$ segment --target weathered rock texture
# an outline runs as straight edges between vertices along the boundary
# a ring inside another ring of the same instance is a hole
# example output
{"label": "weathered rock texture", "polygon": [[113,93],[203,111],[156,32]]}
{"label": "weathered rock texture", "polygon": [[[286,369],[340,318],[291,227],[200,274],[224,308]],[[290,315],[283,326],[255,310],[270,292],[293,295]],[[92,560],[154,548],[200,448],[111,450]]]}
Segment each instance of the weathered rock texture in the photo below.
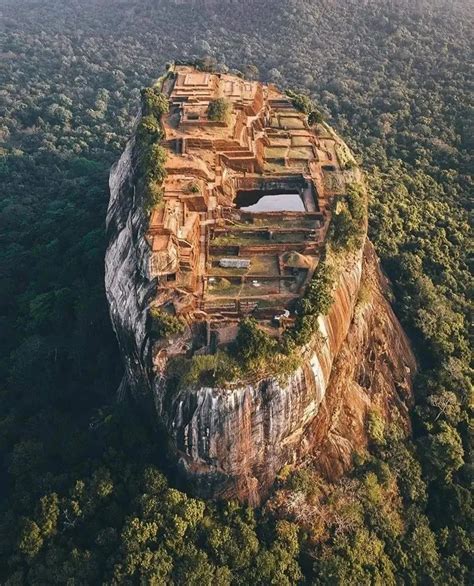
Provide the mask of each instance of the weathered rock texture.
{"label": "weathered rock texture", "polygon": [[347,335],[359,287],[362,269],[362,255],[357,255],[343,273],[334,295],[334,302],[328,315],[319,319],[321,332],[325,338],[314,348],[304,348],[304,365],[283,383],[273,378],[227,390],[216,388],[184,389],[164,403],[160,384],[155,386],[158,409],[173,438],[182,471],[198,486],[200,494],[207,496],[242,497],[254,503],[268,490],[279,470],[286,464],[300,460],[313,446],[305,438],[305,430],[315,418],[324,399],[331,376],[332,365]]}
{"label": "weathered rock texture", "polygon": [[386,422],[395,421],[409,432],[408,410],[412,402],[411,380],[417,366],[409,342],[386,298],[390,287],[380,269],[378,259],[371,243],[367,241],[364,248],[362,285],[349,332],[333,364],[329,385],[317,415],[308,427],[305,441],[312,446],[313,461],[324,475],[332,480],[350,468],[354,452],[363,450],[367,445],[367,414],[371,410],[378,412]]}
{"label": "weathered rock texture", "polygon": [[148,276],[150,250],[145,238],[145,216],[141,205],[137,202],[133,180],[136,167],[133,157],[133,139],[128,144],[120,159],[113,168],[110,175],[110,199],[106,222],[109,241],[106,257],[105,270],[105,283],[111,318],[125,365],[127,384],[134,394],[151,392],[149,373],[151,362],[151,346],[146,330],[147,307],[151,296],[155,290],[153,282]]}
{"label": "weathered rock texture", "polygon": [[[305,455],[312,454],[326,475],[333,477],[349,467],[353,451],[367,444],[366,423],[367,410],[375,407],[388,419],[396,417],[407,422],[407,407],[410,401],[410,376],[416,366],[408,341],[384,296],[385,283],[372,247],[367,242],[364,253],[355,256],[343,272],[328,316],[320,319],[320,327],[326,339],[313,350],[307,349],[304,366],[284,383],[271,379],[229,390],[206,388],[192,391],[184,390],[172,397],[166,397],[164,387],[152,369],[151,347],[146,328],[146,310],[154,288],[146,273],[148,251],[144,237],[144,215],[134,198],[133,183],[134,166],[129,145],[110,175],[111,198],[107,221],[110,240],[106,261],[106,287],[112,319],[126,367],[127,381],[134,394],[153,392],[159,416],[171,438],[171,449],[192,490],[203,496],[236,497],[256,503],[265,495],[282,465],[300,462]],[[363,280],[363,297],[358,304],[361,276]]]}
{"label": "weathered rock texture", "polygon": [[327,316],[318,318],[322,339],[303,350],[303,365],[284,382],[273,378],[227,389],[215,388],[183,389],[171,395],[167,391],[161,375],[163,365],[153,364],[153,348],[147,326],[147,311],[156,290],[156,280],[150,276],[150,250],[145,237],[146,219],[134,189],[135,166],[132,140],[111,173],[110,182],[111,196],[107,219],[109,242],[106,258],[106,288],[112,320],[125,363],[127,384],[134,396],[152,394],[159,418],[169,439],[169,451],[189,489],[204,497],[238,498],[256,504],[266,495],[281,467],[290,464],[297,464],[310,454],[328,476],[334,477],[349,467],[354,450],[363,449],[367,442],[366,417],[369,410],[375,408],[388,420],[398,418],[408,427],[407,408],[410,402],[410,376],[416,366],[408,342],[384,296],[386,285],[371,245],[348,257],[335,288],[333,304]]}
{"label": "weathered rock texture", "polygon": [[[162,416],[173,437],[182,470],[201,495],[244,498],[255,504],[266,494],[279,470],[286,464],[299,464],[308,454],[327,477],[335,478],[351,467],[353,452],[363,450],[367,444],[367,413],[375,409],[387,421],[396,420],[408,430],[408,410],[411,400],[411,378],[416,366],[408,341],[383,293],[387,286],[371,244],[367,242],[362,263],[359,259],[344,273],[335,294],[335,301],[328,316],[320,319],[321,330],[326,333],[326,341],[312,351],[307,348],[304,366],[283,384],[269,380],[227,391],[205,388],[194,391],[183,391],[163,406],[158,386],[157,396]],[[358,300],[361,272],[363,276],[363,296]]]}

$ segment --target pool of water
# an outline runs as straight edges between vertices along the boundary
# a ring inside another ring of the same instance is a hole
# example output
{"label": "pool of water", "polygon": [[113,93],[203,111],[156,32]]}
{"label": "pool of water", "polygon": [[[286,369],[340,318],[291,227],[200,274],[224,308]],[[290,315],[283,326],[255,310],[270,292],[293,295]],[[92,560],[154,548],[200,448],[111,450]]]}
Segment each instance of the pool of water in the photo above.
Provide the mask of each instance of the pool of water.
{"label": "pool of water", "polygon": [[271,194],[259,191],[250,191],[246,192],[242,191],[237,195],[236,202],[238,208],[243,211],[256,213],[263,212],[273,212],[288,211],[305,212],[305,207],[299,193],[295,193]]}

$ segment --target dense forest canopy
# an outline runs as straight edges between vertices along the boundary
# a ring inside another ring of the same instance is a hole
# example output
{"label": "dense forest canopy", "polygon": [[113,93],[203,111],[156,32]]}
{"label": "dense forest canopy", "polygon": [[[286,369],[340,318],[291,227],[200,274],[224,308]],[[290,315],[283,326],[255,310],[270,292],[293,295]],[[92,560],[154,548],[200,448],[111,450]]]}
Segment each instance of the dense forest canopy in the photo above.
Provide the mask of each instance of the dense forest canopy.
{"label": "dense forest canopy", "polygon": [[[0,449],[0,581],[7,584],[184,583],[231,584],[468,584],[472,567],[471,442],[469,432],[471,394],[467,329],[469,287],[467,214],[471,186],[469,174],[472,127],[472,4],[466,1],[255,0],[239,3],[209,2],[207,8],[147,0],[4,0],[2,4],[0,110],[1,159],[0,238]],[[159,76],[168,60],[201,58],[221,70],[234,70],[307,93],[358,155],[365,169],[371,193],[369,232],[394,287],[394,307],[410,335],[420,364],[413,415],[413,440],[406,440],[396,427],[384,428],[374,412],[368,420],[372,453],[356,456],[354,474],[333,486],[317,476],[310,465],[295,474],[281,477],[267,505],[256,512],[234,503],[216,505],[193,499],[169,485],[163,471],[162,450],[154,424],[131,405],[114,403],[122,370],[107,312],[103,283],[108,173],[132,130],[141,90]]]}

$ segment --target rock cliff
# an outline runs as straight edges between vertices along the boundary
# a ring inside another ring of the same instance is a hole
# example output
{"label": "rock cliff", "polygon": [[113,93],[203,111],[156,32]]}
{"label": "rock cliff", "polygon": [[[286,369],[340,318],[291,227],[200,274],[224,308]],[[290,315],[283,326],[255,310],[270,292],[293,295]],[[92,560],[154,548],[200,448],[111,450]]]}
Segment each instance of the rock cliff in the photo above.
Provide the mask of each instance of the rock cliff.
{"label": "rock cliff", "polygon": [[127,385],[135,395],[152,391],[148,368],[151,364],[151,348],[146,330],[147,305],[154,290],[153,281],[148,278],[147,270],[150,253],[145,237],[145,213],[137,201],[133,179],[136,171],[136,164],[133,159],[133,150],[134,140],[131,139],[120,159],[110,173],[110,198],[106,222],[109,243],[106,255],[105,270],[105,283],[111,318],[125,365]]}
{"label": "rock cliff", "polygon": [[168,400],[159,383],[154,385],[158,410],[172,437],[181,471],[203,496],[242,497],[255,504],[271,485],[277,473],[285,464],[298,462],[313,446],[306,440],[305,431],[317,415],[331,379],[332,365],[348,333],[359,287],[362,270],[362,255],[357,255],[343,272],[334,294],[334,302],[328,315],[319,317],[319,324],[323,339],[314,347],[307,347],[301,350],[304,354],[303,364],[285,382],[272,378],[228,389],[211,388],[183,389]]}
{"label": "rock cliff", "polygon": [[366,448],[368,443],[367,428],[367,416],[370,411],[375,411],[387,422],[395,422],[409,433],[410,429],[408,410],[412,403],[412,392],[411,381],[416,369],[416,363],[409,341],[386,298],[390,295],[389,285],[379,266],[379,261],[371,243],[367,240],[364,247],[362,270],[362,282],[349,331],[334,362],[328,387],[317,414],[306,431],[306,443],[310,445],[314,463],[326,477],[333,480],[351,467],[353,454]]}
{"label": "rock cliff", "polygon": [[[352,452],[367,445],[366,416],[369,409],[376,408],[388,419],[399,418],[407,424],[407,409],[411,399],[411,376],[416,366],[408,341],[384,296],[385,282],[372,247],[367,241],[363,254],[356,255],[342,273],[329,314],[319,319],[324,339],[316,349],[306,349],[305,364],[283,383],[271,379],[227,390],[215,388],[184,389],[174,396],[166,396],[165,386],[152,369],[152,349],[146,327],[146,311],[154,286],[146,273],[148,249],[144,239],[144,215],[133,196],[133,166],[130,144],[110,174],[111,197],[107,220],[110,241],[106,258],[106,287],[112,320],[125,364],[127,382],[134,395],[153,393],[158,414],[169,434],[172,454],[195,493],[208,497],[239,498],[256,504],[266,493],[283,465],[300,463],[305,455],[312,454],[328,477],[334,477],[350,467]],[[362,278],[364,297],[359,295]]]}
{"label": "rock cliff", "polygon": [[[259,378],[221,387],[183,387],[171,390],[164,375],[168,357],[189,347],[189,331],[156,346],[150,326],[149,308],[156,302],[157,290],[170,294],[170,283],[152,270],[153,247],[147,237],[150,223],[137,190],[137,156],[133,138],[109,176],[111,196],[107,217],[109,244],[106,255],[106,288],[111,317],[125,365],[126,375],[121,391],[127,387],[134,397],[153,396],[158,417],[168,439],[168,455],[189,489],[200,496],[215,498],[237,498],[256,505],[267,494],[278,472],[286,465],[297,465],[310,455],[328,477],[334,477],[350,467],[353,452],[367,445],[366,421],[369,410],[375,409],[387,420],[397,418],[408,428],[407,410],[411,400],[411,376],[416,366],[408,342],[384,295],[387,287],[372,246],[363,238],[365,245],[339,259],[331,306],[327,314],[318,316],[319,336],[300,348],[301,365],[288,376]],[[355,171],[344,171],[349,156],[339,138],[326,126],[315,139],[303,118],[297,139],[306,141],[308,151],[319,153],[311,168],[315,188],[310,188],[305,177],[299,193],[306,206],[305,221],[325,221],[325,235],[337,192]],[[192,274],[177,289],[187,301],[197,273],[210,263],[203,260],[204,227],[216,222],[214,213],[194,207],[188,212],[190,232],[200,243],[201,253],[195,256],[193,271],[177,275]],[[177,205],[182,198],[199,202],[196,195],[187,191],[177,196],[176,169],[182,174],[182,160],[197,162],[197,156],[182,155],[184,139],[175,135],[169,142],[175,149],[168,201]],[[243,120],[238,128],[249,147],[235,151],[246,162],[262,151]],[[166,207],[155,216],[155,239],[174,243],[178,240],[160,225],[165,212],[176,218]],[[286,120],[296,120],[283,98],[277,95],[272,100],[273,109],[282,108]],[[281,261],[278,250],[284,250],[287,244],[274,242],[271,227],[270,242],[264,246]],[[209,314],[217,327],[237,319],[224,313]],[[225,195],[225,186],[216,185],[215,181],[207,206]],[[292,245],[303,250],[319,231],[301,229],[308,240]],[[299,269],[294,269],[284,276],[280,270],[279,280],[285,283],[296,282]],[[235,156],[222,155],[220,160],[238,169]],[[259,262],[262,245],[252,247],[242,241]],[[256,157],[256,169],[251,168],[246,177],[263,177]],[[262,98],[257,87],[252,108],[262,108]],[[212,142],[194,139],[187,142],[201,149]],[[335,182],[335,166],[338,160],[343,184]],[[236,223],[232,218],[220,220],[235,230]],[[246,228],[253,238],[262,238],[261,232]],[[283,228],[282,234],[294,238],[295,230]],[[306,259],[317,259],[313,243],[309,254]],[[288,127],[282,126],[276,133],[288,135]],[[261,125],[271,118],[262,110]],[[230,142],[219,139],[214,144],[223,143],[228,151]],[[287,169],[294,173],[291,161],[286,161]],[[255,109],[247,119],[254,124]],[[207,223],[199,228],[198,215]],[[217,278],[201,277],[210,284]],[[250,237],[242,232],[235,232],[242,238]],[[201,350],[211,351],[209,342]],[[262,308],[262,320],[269,319]],[[243,278],[240,290],[247,286]],[[329,161],[316,163],[327,156]],[[192,315],[205,314],[201,309]]]}

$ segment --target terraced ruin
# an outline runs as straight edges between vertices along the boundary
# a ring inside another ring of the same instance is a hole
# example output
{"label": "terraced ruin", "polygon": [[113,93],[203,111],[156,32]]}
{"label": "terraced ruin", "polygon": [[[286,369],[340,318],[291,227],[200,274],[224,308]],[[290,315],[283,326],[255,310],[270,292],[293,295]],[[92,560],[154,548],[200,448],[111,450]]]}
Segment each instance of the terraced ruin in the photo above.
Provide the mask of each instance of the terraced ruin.
{"label": "terraced ruin", "polygon": [[[256,505],[268,492],[278,473],[286,466],[298,465],[311,453],[333,475],[351,466],[353,452],[366,444],[365,410],[378,400],[388,419],[395,408],[405,418],[414,363],[406,338],[382,294],[383,280],[368,242],[366,193],[360,170],[346,145],[321,118],[309,98],[289,92],[287,96],[275,87],[224,73],[207,73],[187,65],[172,66],[161,81],[142,92],[142,110],[136,131],[110,175],[111,197],[106,221],[110,237],[106,258],[106,289],[111,316],[127,372],[119,393],[130,392],[138,401],[153,399],[171,463],[193,493],[212,498],[236,498]],[[359,303],[362,282],[367,301]]]}
{"label": "terraced ruin", "polygon": [[153,209],[147,234],[151,251],[150,274],[158,283],[156,305],[186,321],[193,329],[191,344],[180,348],[165,348],[167,353],[214,351],[235,339],[239,321],[246,316],[254,316],[265,331],[276,338],[294,321],[295,302],[304,292],[317,266],[329,226],[334,197],[343,194],[348,183],[358,179],[358,171],[351,153],[341,139],[324,123],[309,124],[307,114],[296,109],[291,98],[272,86],[226,74],[201,72],[190,66],[173,66],[161,83],[160,90],[169,99],[169,111],[160,118],[164,137],[161,143],[167,153],[162,203]]}

